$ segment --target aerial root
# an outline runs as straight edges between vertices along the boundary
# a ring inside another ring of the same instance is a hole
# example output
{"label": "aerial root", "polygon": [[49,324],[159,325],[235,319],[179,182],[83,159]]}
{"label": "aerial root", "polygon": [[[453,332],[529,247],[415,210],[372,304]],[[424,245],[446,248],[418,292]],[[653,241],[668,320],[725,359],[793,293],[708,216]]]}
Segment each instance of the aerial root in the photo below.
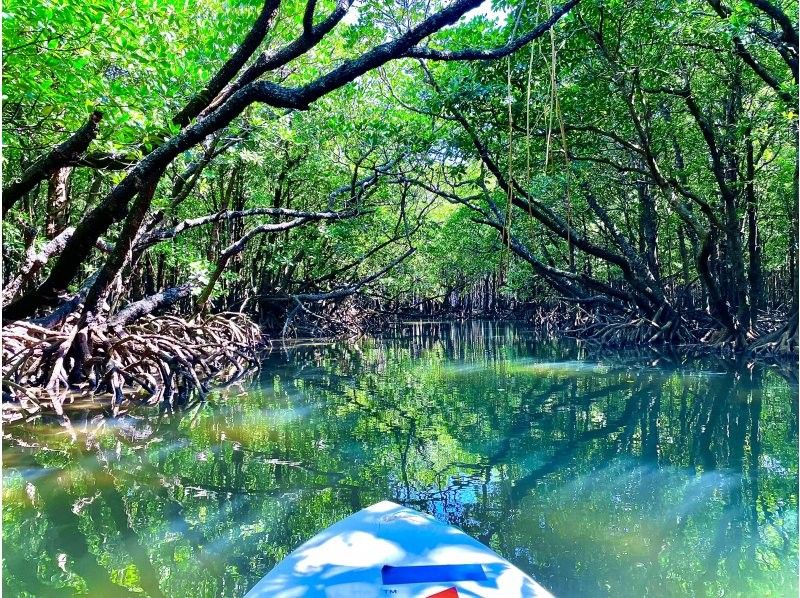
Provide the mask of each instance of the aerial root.
{"label": "aerial root", "polygon": [[[614,347],[651,346],[667,344],[686,347],[699,344],[701,330],[676,313],[666,314],[664,308],[660,309],[650,318],[634,312],[612,313],[604,313],[578,305],[569,307],[574,313],[566,319],[562,308],[560,316],[554,313],[548,313],[545,318],[547,327],[558,330],[569,336],[580,339],[590,344],[605,347]],[[535,325],[539,325],[538,321],[534,320]]]}
{"label": "aerial root", "polygon": [[[743,345],[742,340],[710,319],[687,319],[677,314],[667,317],[660,309],[651,319],[632,312],[613,314],[590,311],[578,306],[568,320],[562,312],[560,329],[567,335],[598,347],[621,348],[643,346],[672,345],[694,354],[742,353],[754,356],[777,358],[797,355],[800,344],[798,337],[798,317],[796,313],[784,321],[773,317],[770,323],[759,322],[758,331],[754,328],[746,336],[749,343]],[[548,324],[553,321],[556,317],[548,316]]]}
{"label": "aerial root", "polygon": [[757,339],[751,346],[751,352],[757,355],[780,354],[797,354],[800,343],[798,340],[798,314],[796,311],[783,326]]}
{"label": "aerial root", "polygon": [[2,353],[3,357],[2,382],[4,403],[11,402],[25,412],[32,413],[48,407],[59,411],[63,402],[74,398],[76,393],[87,395],[110,393],[115,407],[132,398],[149,403],[161,402],[169,407],[195,393],[204,394],[213,386],[230,384],[257,366],[261,336],[258,326],[242,313],[226,313],[188,320],[172,316],[146,316],[123,328],[114,328],[101,324],[79,329],[76,317],[68,320],[60,330],[52,330],[27,322],[15,322],[3,328]]}

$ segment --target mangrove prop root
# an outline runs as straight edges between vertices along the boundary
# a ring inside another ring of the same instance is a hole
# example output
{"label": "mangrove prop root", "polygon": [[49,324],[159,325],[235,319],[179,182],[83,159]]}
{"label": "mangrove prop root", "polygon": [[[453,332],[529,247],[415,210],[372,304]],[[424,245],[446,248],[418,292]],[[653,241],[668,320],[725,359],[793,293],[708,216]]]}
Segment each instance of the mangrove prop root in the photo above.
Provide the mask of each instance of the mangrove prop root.
{"label": "mangrove prop root", "polygon": [[22,321],[10,323],[2,328],[2,383],[4,404],[17,405],[28,413],[43,409],[61,410],[61,405],[78,391],[86,395],[109,393],[115,406],[133,398],[152,403],[159,401],[171,407],[173,402],[195,393],[204,394],[212,387],[231,383],[258,365],[261,336],[258,326],[243,313],[225,313],[187,320],[172,316],[146,316],[125,327],[101,324],[78,330],[78,317],[69,317],[58,331]]}
{"label": "mangrove prop root", "polygon": [[[691,353],[704,354],[720,353],[731,354],[738,352],[736,336],[717,326],[710,316],[705,319],[697,317],[687,319],[676,314],[673,318],[665,318],[659,310],[651,320],[633,312],[616,314],[593,312],[579,307],[571,316],[564,308],[549,311],[539,308],[530,312],[526,319],[536,327],[543,323],[549,331],[556,330],[597,347],[622,348],[641,346],[672,345]],[[779,358],[798,355],[798,318],[796,313],[785,319],[773,316],[768,320],[761,319],[758,323],[758,330],[753,329],[747,337],[752,340],[743,353],[747,355]]]}

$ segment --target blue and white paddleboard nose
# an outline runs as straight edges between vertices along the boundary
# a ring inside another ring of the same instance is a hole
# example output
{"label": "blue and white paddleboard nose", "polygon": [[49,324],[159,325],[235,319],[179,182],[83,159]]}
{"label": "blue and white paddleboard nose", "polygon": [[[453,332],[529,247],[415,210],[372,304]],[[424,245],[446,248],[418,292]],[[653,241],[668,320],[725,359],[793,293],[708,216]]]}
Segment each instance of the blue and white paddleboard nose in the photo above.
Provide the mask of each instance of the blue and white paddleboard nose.
{"label": "blue and white paddleboard nose", "polygon": [[430,516],[389,501],[382,501],[364,509],[327,528],[300,546],[283,560],[248,593],[246,598],[264,597],[285,598],[310,597],[341,598],[449,598],[478,597],[483,598],[546,597],[553,596],[527,575],[487,547],[457,528],[445,524]]}

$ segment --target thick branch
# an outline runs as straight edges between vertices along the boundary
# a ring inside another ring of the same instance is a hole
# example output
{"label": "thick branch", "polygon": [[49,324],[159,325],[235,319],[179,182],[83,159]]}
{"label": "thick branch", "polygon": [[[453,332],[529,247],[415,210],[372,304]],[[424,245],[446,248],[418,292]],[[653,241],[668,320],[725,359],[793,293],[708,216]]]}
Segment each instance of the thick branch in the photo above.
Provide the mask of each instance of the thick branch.
{"label": "thick branch", "polygon": [[190,283],[168,289],[145,298],[130,304],[116,314],[108,322],[109,326],[115,328],[125,326],[144,316],[149,314],[157,309],[169,306],[180,300],[190,296],[195,286]]}
{"label": "thick branch", "polygon": [[711,159],[712,172],[722,195],[727,204],[735,201],[734,193],[730,188],[725,174],[725,170],[712,126],[699,107],[690,91],[683,94],[687,106],[702,134],[708,148]]}
{"label": "thick branch", "polygon": [[[789,67],[796,82],[798,77],[797,44],[797,33],[787,16],[779,9],[764,0],[753,0],[752,4],[777,21],[784,34],[766,30],[754,23],[750,24],[750,30],[776,48],[784,61]],[[733,40],[738,54],[756,73],[760,77],[769,85],[777,90],[772,83],[777,83],[755,60],[746,48],[740,37],[734,35]],[[720,0],[706,0],[721,18],[727,20],[731,15],[731,9],[723,5]],[[794,105],[793,99],[789,101]],[[779,93],[783,99],[783,94]]]}
{"label": "thick branch", "polygon": [[307,0],[306,8],[305,9],[303,19],[303,35],[309,35],[313,33],[313,27],[314,13],[316,6],[317,0]]}
{"label": "thick branch", "polygon": [[[796,102],[792,95],[782,90],[779,81],[768,72],[755,58],[738,35],[733,35],[732,39],[736,55],[760,77],[762,81],[771,87],[783,101],[794,106]],[[797,79],[797,47],[795,38],[794,54],[788,54],[784,47],[777,49]],[[732,12],[718,0],[707,0],[716,13],[723,19],[728,19]],[[770,43],[779,46],[781,42],[769,36]],[[794,32],[790,23],[789,30]],[[756,5],[756,1],[751,4]],[[796,39],[797,34],[794,33]]]}
{"label": "thick branch", "polygon": [[237,91],[256,80],[265,73],[277,69],[307,52],[319,43],[341,20],[346,14],[352,4],[353,0],[338,0],[335,8],[330,15],[310,31],[304,30],[303,34],[292,42],[273,53],[262,53],[254,63],[245,70],[236,82],[226,87],[200,115],[201,119],[222,104]]}
{"label": "thick branch", "polygon": [[17,276],[7,284],[3,290],[3,304],[5,305],[14,299],[24,284],[32,279],[47,262],[51,258],[61,252],[74,231],[74,227],[69,227],[47,243],[37,252],[32,245],[27,251],[25,261],[20,268]]}
{"label": "thick branch", "polygon": [[798,48],[798,34],[793,25],[789,17],[778,7],[765,0],[748,0],[749,3],[753,5],[776,21],[783,32],[784,41],[797,52]]}
{"label": "thick branch", "polygon": [[[538,274],[554,289],[569,299],[582,303],[596,303],[601,302],[613,309],[618,310],[623,309],[625,303],[633,305],[636,301],[632,295],[585,274],[577,274],[561,270],[547,264],[536,258],[530,250],[513,235],[507,233],[506,225],[490,218],[475,218],[475,222],[487,225],[499,231],[504,241],[511,249],[515,253],[533,267],[534,271]],[[605,298],[591,297],[585,294],[582,286],[588,287],[620,300],[623,304],[613,302],[611,299]]]}
{"label": "thick branch", "polygon": [[306,216],[299,216],[290,221],[274,224],[264,224],[250,230],[234,243],[229,246],[222,252],[221,257],[227,259],[239,253],[243,250],[250,239],[257,235],[285,231],[312,221],[321,220],[336,220],[348,218],[355,216],[357,212],[322,212],[318,213],[310,213]]}
{"label": "thick branch", "polygon": [[515,181],[508,181],[497,163],[492,159],[487,148],[479,138],[474,128],[458,110],[450,105],[449,110],[469,135],[483,163],[492,174],[503,191],[512,197],[512,204],[531,214],[549,229],[565,240],[567,239],[581,250],[613,264],[621,268],[628,278],[633,278],[633,272],[630,264],[625,257],[593,244],[577,231],[566,223],[548,207],[532,196],[520,185]]}
{"label": "thick branch", "polygon": [[101,112],[93,112],[88,121],[69,138],[57,146],[49,153],[41,157],[22,173],[20,179],[2,190],[2,214],[4,218],[13,205],[40,182],[52,174],[55,170],[71,164],[77,160],[97,135],[99,123],[102,118]]}
{"label": "thick branch", "polygon": [[242,43],[236,51],[214,76],[204,89],[193,97],[179,113],[172,119],[178,125],[185,126],[202,111],[235,76],[260,45],[269,29],[272,18],[280,4],[280,0],[266,0],[258,17]]}
{"label": "thick branch", "polygon": [[115,277],[121,270],[130,256],[133,243],[145,216],[156,190],[160,174],[159,172],[140,192],[130,212],[126,218],[116,244],[103,265],[94,283],[87,296],[82,315],[82,321],[91,321],[92,317],[97,315],[97,311],[100,304],[104,300]]}
{"label": "thick branch", "polygon": [[765,83],[774,90],[779,98],[788,104],[794,106],[796,102],[791,94],[781,89],[780,82],[771,75],[752,55],[746,48],[740,37],[734,36],[733,40],[736,53],[753,71]]}

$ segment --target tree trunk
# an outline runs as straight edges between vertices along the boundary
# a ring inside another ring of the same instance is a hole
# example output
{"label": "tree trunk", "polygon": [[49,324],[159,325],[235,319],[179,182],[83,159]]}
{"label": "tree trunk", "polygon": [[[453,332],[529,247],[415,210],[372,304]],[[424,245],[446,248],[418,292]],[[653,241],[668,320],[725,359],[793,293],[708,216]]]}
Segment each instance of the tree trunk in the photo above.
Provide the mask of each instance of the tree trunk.
{"label": "tree trunk", "polygon": [[725,180],[727,189],[722,189],[725,219],[726,249],[727,257],[725,261],[730,267],[729,283],[730,287],[730,298],[736,317],[736,344],[741,349],[745,343],[744,334],[751,326],[751,315],[747,292],[742,241],[740,231],[740,224],[736,204],[739,194],[736,190],[740,182],[739,169],[739,162],[735,153],[734,135],[742,109],[741,68],[738,63],[734,72],[729,100],[726,109],[726,134],[723,145],[723,156],[725,168]]}
{"label": "tree trunk", "polygon": [[90,322],[98,315],[98,310],[107,297],[108,293],[115,278],[130,257],[133,245],[156,190],[161,173],[159,171],[153,178],[145,183],[127,215],[118,239],[87,296],[81,319],[83,324]]}
{"label": "tree trunk", "polygon": [[751,323],[754,315],[763,307],[763,276],[761,262],[761,252],[757,216],[757,200],[754,183],[755,171],[754,165],[753,144],[752,138],[748,129],[746,144],[746,184],[745,188],[746,200],[749,266],[748,270],[749,292],[749,301],[751,313]]}
{"label": "tree trunk", "polygon": [[640,216],[643,250],[646,263],[655,281],[659,284],[661,277],[658,252],[657,215],[655,205],[655,198],[651,192],[649,186],[645,183],[641,183],[637,185],[641,211]]}
{"label": "tree trunk", "polygon": [[69,214],[69,202],[68,181],[73,167],[64,167],[56,170],[49,176],[48,185],[48,198],[46,228],[46,235],[47,239],[53,239],[61,233],[67,226]]}

